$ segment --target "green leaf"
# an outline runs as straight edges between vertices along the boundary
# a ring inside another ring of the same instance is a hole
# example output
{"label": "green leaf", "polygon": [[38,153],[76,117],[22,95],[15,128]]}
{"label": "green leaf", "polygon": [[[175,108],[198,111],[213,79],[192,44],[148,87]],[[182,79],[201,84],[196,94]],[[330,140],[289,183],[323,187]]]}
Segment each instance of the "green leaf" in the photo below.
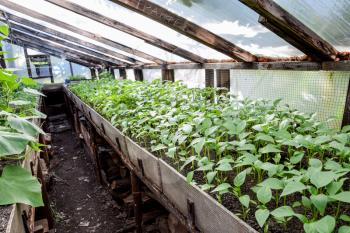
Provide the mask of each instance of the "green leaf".
{"label": "green leaf", "polygon": [[328,215],[315,222],[309,223],[305,223],[304,225],[304,229],[306,233],[332,233],[335,227],[335,218],[331,216]]}
{"label": "green leaf", "polygon": [[259,150],[259,152],[263,154],[268,153],[278,153],[282,151],[277,148],[276,147],[276,146],[272,144],[269,144]]}
{"label": "green leaf", "polygon": [[312,204],[310,199],[308,197],[304,196],[302,196],[302,203],[305,208],[310,209],[311,208],[311,204]]}
{"label": "green leaf", "polygon": [[191,183],[193,179],[194,173],[194,171],[190,171],[192,172],[188,172],[186,178],[187,183]]}
{"label": "green leaf", "polygon": [[342,187],[346,178],[344,178],[338,181],[334,181],[327,185],[326,189],[328,194],[331,195],[335,195]]}
{"label": "green leaf", "polygon": [[318,189],[323,187],[327,185],[333,181],[335,177],[335,176],[334,172],[330,171],[322,172],[324,171],[316,171],[312,173],[310,177],[310,182],[318,188]]}
{"label": "green leaf", "polygon": [[261,186],[265,186],[270,188],[271,189],[276,190],[283,189],[283,182],[280,180],[276,178],[268,178],[259,184],[257,185]]}
{"label": "green leaf", "polygon": [[36,81],[31,78],[27,77],[23,77],[20,82],[24,84],[25,86],[32,87],[36,87],[38,84]]}
{"label": "green leaf", "polygon": [[46,97],[44,94],[34,89],[30,88],[24,88],[23,91],[30,94],[37,96],[42,96]]}
{"label": "green leaf", "polygon": [[272,211],[271,214],[272,215],[277,218],[281,218],[293,216],[295,214],[293,210],[290,206],[282,206]]}
{"label": "green leaf", "polygon": [[350,131],[350,125],[347,125],[343,127],[341,131],[342,133],[346,133]]}
{"label": "green leaf", "polygon": [[215,177],[217,173],[216,171],[210,171],[212,172],[208,172],[206,176],[208,184],[211,184]]}
{"label": "green leaf", "polygon": [[270,214],[269,210],[265,209],[258,209],[255,213],[255,217],[258,223],[261,228],[263,227]]}
{"label": "green leaf", "polygon": [[257,140],[269,142],[274,143],[274,139],[269,135],[262,133],[258,133],[256,136],[255,140]]}
{"label": "green leaf", "polygon": [[320,170],[322,169],[322,163],[319,159],[315,159],[313,158],[309,160],[309,164],[310,166]]}
{"label": "green leaf", "polygon": [[152,146],[151,151],[152,149],[152,153],[153,152],[166,149],[168,147],[162,144],[159,144],[155,146]]}
{"label": "green leaf", "polygon": [[182,127],[182,131],[186,134],[190,134],[192,131],[192,126],[188,124],[184,124]]}
{"label": "green leaf", "polygon": [[239,151],[254,151],[256,150],[255,145],[251,144],[243,144],[245,145],[241,145],[236,149]]}
{"label": "green leaf", "polygon": [[202,150],[205,143],[205,138],[203,137],[195,139],[197,140],[193,147],[194,147],[196,153],[199,154],[200,154]]}
{"label": "green leaf", "polygon": [[272,197],[272,193],[270,188],[265,186],[261,187],[257,192],[257,199],[262,203],[265,205],[266,203],[270,202],[270,201]]}
{"label": "green leaf", "polygon": [[191,157],[187,158],[183,165],[181,166],[180,170],[182,170],[189,164],[193,162],[196,158],[196,156],[189,156]]}
{"label": "green leaf", "polygon": [[290,159],[290,162],[293,164],[297,164],[302,160],[304,156],[304,152],[296,151],[295,151],[293,155]]}
{"label": "green leaf", "polygon": [[231,164],[226,162],[227,163],[220,163],[219,166],[214,170],[221,171],[232,171],[232,167]]}
{"label": "green leaf", "polygon": [[44,134],[45,134],[40,127],[39,127],[33,123],[23,118],[9,116],[7,119],[11,127],[12,128],[27,135],[32,136],[37,136],[39,133]]}
{"label": "green leaf", "polygon": [[6,24],[2,23],[0,26],[0,33],[7,37],[9,34],[9,26]]}
{"label": "green leaf", "polygon": [[201,185],[200,188],[204,191],[206,191],[214,187],[216,187],[212,184],[203,184],[205,185]]}
{"label": "green leaf", "polygon": [[8,165],[3,170],[2,175],[0,178],[0,205],[6,205],[16,203],[23,203],[34,207],[43,206],[43,202],[41,192],[41,185],[38,181],[37,178],[32,176],[30,172],[18,166]]}
{"label": "green leaf", "polygon": [[250,197],[248,195],[244,195],[240,197],[239,196],[239,200],[242,205],[247,208],[249,208],[250,201]]}
{"label": "green leaf", "polygon": [[329,196],[331,198],[335,200],[342,201],[340,202],[350,203],[350,191],[343,191],[345,192],[341,192],[335,195]]}
{"label": "green leaf", "polygon": [[235,187],[239,187],[243,185],[245,181],[246,177],[246,175],[247,171],[245,170],[243,171],[238,174],[237,175],[234,179],[234,185]]}
{"label": "green leaf", "polygon": [[296,192],[299,192],[306,189],[307,187],[302,183],[298,181],[290,181],[285,187],[282,192],[281,197],[289,195]]}
{"label": "green leaf", "polygon": [[312,195],[310,198],[312,203],[317,209],[321,214],[322,215],[324,215],[325,210],[327,205],[328,199],[329,198],[325,195],[323,194],[320,194],[316,195]]}
{"label": "green leaf", "polygon": [[24,134],[9,132],[4,131],[0,131],[0,157],[3,156],[16,155],[20,154],[25,150],[27,145],[30,141],[34,141],[35,139],[29,136],[24,135]]}
{"label": "green leaf", "polygon": [[217,192],[229,191],[227,190],[232,187],[230,184],[226,183],[221,183],[223,184],[218,185],[215,189],[211,191],[212,193]]}
{"label": "green leaf", "polygon": [[342,221],[350,222],[350,216],[348,215],[343,214],[341,215],[340,215],[339,219],[344,220]]}
{"label": "green leaf", "polygon": [[12,105],[17,106],[30,105],[31,103],[30,101],[20,100],[13,100],[15,101],[10,101],[9,104]]}
{"label": "green leaf", "polygon": [[338,231],[338,233],[349,233],[350,231],[350,226],[341,226]]}

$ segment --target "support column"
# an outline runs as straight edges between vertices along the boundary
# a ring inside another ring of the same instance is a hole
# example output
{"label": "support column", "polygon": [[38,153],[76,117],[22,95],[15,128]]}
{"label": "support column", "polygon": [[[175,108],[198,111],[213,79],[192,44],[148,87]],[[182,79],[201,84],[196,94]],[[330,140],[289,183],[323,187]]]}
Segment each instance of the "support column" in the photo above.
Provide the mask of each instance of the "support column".
{"label": "support column", "polygon": [[25,59],[28,73],[28,76],[31,78],[33,78],[32,71],[30,65],[30,61],[28,56],[27,47],[25,46],[23,47]]}
{"label": "support column", "polygon": [[90,68],[91,76],[91,77],[93,80],[96,79],[96,75],[95,70],[94,68]]}
{"label": "support column", "polygon": [[169,81],[174,82],[174,70],[172,69],[162,69],[162,80],[165,81]]}
{"label": "support column", "polygon": [[205,87],[214,87],[214,70],[212,69],[205,69]]}
{"label": "support column", "polygon": [[137,176],[132,172],[131,173],[131,181],[132,191],[134,203],[134,212],[136,227],[136,232],[138,233],[142,233],[142,200],[141,183]]}
{"label": "support column", "polygon": [[135,80],[138,81],[143,81],[143,74],[142,69],[134,69]]}
{"label": "support column", "polygon": [[2,47],[0,47],[0,64],[1,68],[5,69],[6,68],[6,64],[5,59],[3,52]]}
{"label": "support column", "polygon": [[119,70],[120,76],[122,79],[126,79],[126,69],[124,68],[120,68]]}
{"label": "support column", "polygon": [[69,60],[69,64],[71,76],[74,76],[73,67],[71,62]]}

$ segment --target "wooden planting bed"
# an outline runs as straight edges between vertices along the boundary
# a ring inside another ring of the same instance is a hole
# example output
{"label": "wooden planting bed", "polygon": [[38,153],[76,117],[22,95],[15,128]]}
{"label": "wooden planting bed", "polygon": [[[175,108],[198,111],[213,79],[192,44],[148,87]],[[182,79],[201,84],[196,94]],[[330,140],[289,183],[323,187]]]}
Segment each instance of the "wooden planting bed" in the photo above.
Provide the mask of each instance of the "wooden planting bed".
{"label": "wooden planting bed", "polygon": [[187,183],[185,177],[178,172],[164,161],[140,146],[113,126],[111,123],[82,101],[64,85],[63,89],[67,97],[74,106],[82,112],[85,116],[94,126],[99,134],[107,140],[116,151],[120,154],[123,161],[142,181],[155,195],[158,201],[181,221],[190,231],[230,233],[234,232],[241,233],[254,233],[258,232],[255,230],[224,207],[209,195],[197,187]]}

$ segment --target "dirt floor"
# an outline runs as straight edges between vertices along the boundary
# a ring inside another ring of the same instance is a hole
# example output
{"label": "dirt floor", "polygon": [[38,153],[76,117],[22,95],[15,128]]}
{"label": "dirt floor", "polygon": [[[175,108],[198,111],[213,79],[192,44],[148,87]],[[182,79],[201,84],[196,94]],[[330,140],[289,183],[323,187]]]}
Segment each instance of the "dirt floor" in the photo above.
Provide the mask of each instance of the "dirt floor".
{"label": "dirt floor", "polygon": [[[49,195],[55,220],[55,232],[62,233],[85,233],[90,232],[107,233],[116,232],[124,226],[126,219],[126,215],[112,198],[105,188],[100,185],[96,180],[94,170],[88,154],[85,151],[77,136],[68,126],[68,130],[63,128],[63,132],[52,133],[53,158],[50,163],[52,183]],[[50,125],[56,129],[60,128],[59,125]]]}

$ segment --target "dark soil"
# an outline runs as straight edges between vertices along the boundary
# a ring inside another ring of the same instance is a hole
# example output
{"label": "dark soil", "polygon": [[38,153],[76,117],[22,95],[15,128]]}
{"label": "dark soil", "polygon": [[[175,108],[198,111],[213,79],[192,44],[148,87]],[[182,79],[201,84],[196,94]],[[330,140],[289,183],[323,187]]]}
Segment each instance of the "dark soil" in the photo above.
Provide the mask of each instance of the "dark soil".
{"label": "dark soil", "polygon": [[0,233],[5,233],[6,231],[7,226],[11,212],[12,208],[13,205],[9,205],[5,206],[1,206],[0,209]]}
{"label": "dark soil", "polygon": [[126,215],[112,198],[106,189],[99,184],[96,179],[93,166],[88,154],[83,148],[77,136],[70,130],[58,133],[52,133],[53,158],[50,163],[51,173],[53,184],[49,193],[50,203],[55,216],[55,232],[62,233],[83,233],[87,232],[110,233],[116,231],[124,226],[126,219]]}

